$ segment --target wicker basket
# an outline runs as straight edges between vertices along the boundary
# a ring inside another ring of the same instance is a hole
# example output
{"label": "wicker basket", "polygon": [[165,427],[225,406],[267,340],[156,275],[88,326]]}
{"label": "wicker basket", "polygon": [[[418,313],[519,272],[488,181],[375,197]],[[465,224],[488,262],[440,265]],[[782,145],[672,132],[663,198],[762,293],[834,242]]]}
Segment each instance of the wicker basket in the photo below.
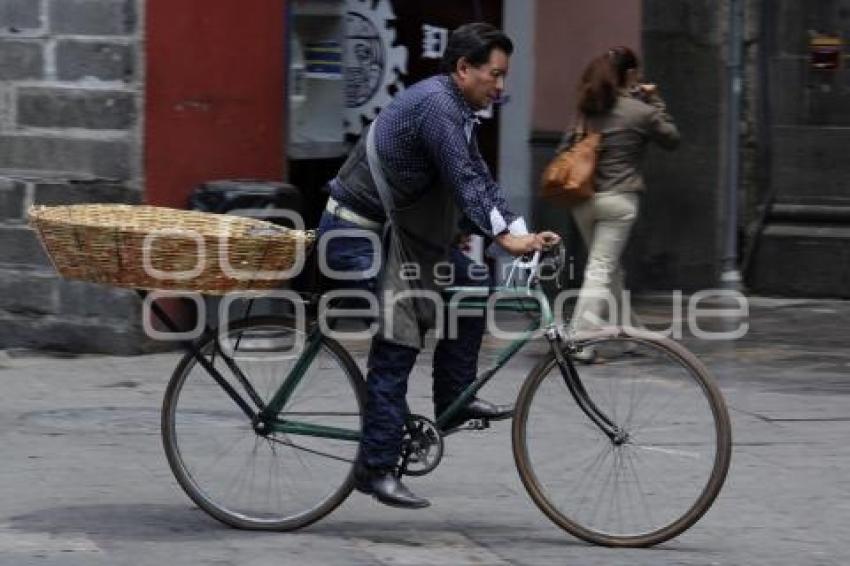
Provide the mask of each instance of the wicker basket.
{"label": "wicker basket", "polygon": [[236,290],[260,290],[277,288],[284,279],[298,275],[294,271],[297,259],[305,257],[315,233],[288,229],[263,221],[248,218],[148,206],[90,204],[52,207],[36,206],[29,210],[29,219],[58,272],[64,277],[128,288],[198,291],[211,294],[221,294]]}

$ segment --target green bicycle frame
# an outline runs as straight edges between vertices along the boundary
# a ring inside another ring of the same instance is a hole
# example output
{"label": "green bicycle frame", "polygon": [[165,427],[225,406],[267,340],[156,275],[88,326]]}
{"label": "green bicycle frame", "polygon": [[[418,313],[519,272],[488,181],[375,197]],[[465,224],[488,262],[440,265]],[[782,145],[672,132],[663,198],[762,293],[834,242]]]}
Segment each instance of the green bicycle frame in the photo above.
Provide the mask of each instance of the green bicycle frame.
{"label": "green bicycle frame", "polygon": [[[554,323],[554,316],[548,300],[542,292],[527,288],[501,287],[493,289],[474,287],[451,287],[446,289],[446,294],[453,300],[448,304],[470,310],[480,310],[490,308],[500,311],[535,314],[539,316],[522,333],[520,337],[516,339],[500,352],[494,365],[484,370],[438,418],[436,425],[441,426],[450,421],[497,372],[542,329],[549,327]],[[309,334],[304,351],[270,402],[260,412],[257,418],[267,423],[269,431],[292,435],[313,436],[340,440],[359,441],[361,435],[358,431],[291,420],[280,416],[281,412],[321,349],[322,336],[317,326]]]}

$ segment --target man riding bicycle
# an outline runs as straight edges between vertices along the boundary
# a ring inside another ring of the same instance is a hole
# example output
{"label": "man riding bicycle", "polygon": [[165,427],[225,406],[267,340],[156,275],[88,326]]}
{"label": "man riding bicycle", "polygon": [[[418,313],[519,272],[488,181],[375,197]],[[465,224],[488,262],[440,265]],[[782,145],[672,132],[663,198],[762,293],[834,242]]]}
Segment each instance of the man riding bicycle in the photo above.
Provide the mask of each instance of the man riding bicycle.
{"label": "man riding bicycle", "polygon": [[[331,196],[319,227],[320,238],[335,230],[365,230],[386,235],[383,267],[377,279],[363,278],[355,286],[379,293],[379,301],[388,296],[406,296],[394,302],[381,302],[381,329],[372,344],[368,362],[367,397],[356,488],[389,505],[411,508],[428,507],[428,501],[412,493],[394,474],[399,458],[407,409],[406,400],[407,381],[423,343],[425,333],[434,326],[437,305],[405,293],[437,290],[434,266],[450,259],[460,273],[467,273],[469,260],[453,246],[460,229],[490,237],[512,255],[521,255],[558,242],[560,237],[551,232],[529,234],[523,219],[508,209],[504,194],[481,157],[475,136],[476,113],[497,101],[503,92],[513,44],[505,34],[487,23],[464,24],[451,34],[442,61],[443,73],[419,82],[398,95],[364,134],[328,188]],[[440,339],[434,354],[434,411],[438,416],[475,377],[484,324],[483,318],[460,318],[457,337]],[[368,239],[352,236],[334,236],[327,246],[327,265],[337,271],[366,272],[379,252]],[[509,417],[513,408],[498,406],[475,397],[452,426],[474,418],[496,419]],[[410,277],[407,265],[416,264],[418,277]]]}

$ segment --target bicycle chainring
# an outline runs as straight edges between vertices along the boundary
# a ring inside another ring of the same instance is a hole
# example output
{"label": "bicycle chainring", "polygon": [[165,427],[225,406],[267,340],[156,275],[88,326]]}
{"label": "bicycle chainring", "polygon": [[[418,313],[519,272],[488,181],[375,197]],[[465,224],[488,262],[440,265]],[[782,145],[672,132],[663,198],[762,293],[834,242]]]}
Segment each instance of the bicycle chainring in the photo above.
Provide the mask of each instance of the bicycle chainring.
{"label": "bicycle chainring", "polygon": [[405,425],[405,431],[402,443],[400,471],[402,475],[419,476],[428,474],[438,466],[442,458],[444,451],[443,439],[434,422],[424,416],[412,414],[407,417]]}

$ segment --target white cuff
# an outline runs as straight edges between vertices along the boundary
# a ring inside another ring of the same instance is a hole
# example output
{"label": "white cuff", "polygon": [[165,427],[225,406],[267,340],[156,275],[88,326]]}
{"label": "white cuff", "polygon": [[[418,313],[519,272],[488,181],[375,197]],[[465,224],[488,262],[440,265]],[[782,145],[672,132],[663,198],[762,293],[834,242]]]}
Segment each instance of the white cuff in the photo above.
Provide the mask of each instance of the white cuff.
{"label": "white cuff", "polygon": [[507,224],[502,215],[495,206],[490,210],[490,218],[492,233],[493,237],[503,232],[507,226]]}
{"label": "white cuff", "polygon": [[508,229],[511,235],[518,236],[525,235],[529,234],[525,220],[521,217],[517,217],[508,227]]}

